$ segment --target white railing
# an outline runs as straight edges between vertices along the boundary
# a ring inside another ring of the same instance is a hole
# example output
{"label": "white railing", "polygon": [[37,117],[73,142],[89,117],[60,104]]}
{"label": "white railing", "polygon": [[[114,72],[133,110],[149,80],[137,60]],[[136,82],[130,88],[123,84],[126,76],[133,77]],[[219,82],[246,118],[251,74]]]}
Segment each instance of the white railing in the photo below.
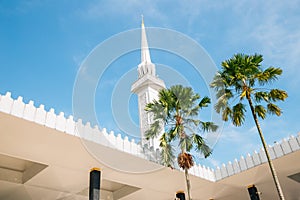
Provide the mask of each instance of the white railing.
{"label": "white railing", "polygon": [[[45,110],[44,105],[41,104],[39,107],[35,107],[34,102],[30,100],[27,104],[23,102],[23,98],[19,96],[16,100],[11,98],[11,93],[8,92],[4,95],[0,95],[0,111],[48,127],[72,135],[112,148],[152,161],[158,162],[159,158],[159,151],[151,148],[143,147],[139,144],[136,143],[134,139],[131,140],[127,137],[122,138],[121,134],[116,134],[112,131],[109,132],[104,128],[100,130],[97,126],[91,127],[90,123],[83,124],[81,119],[75,121],[72,115],[65,117],[63,112],[61,112],[57,115],[52,107],[49,111]],[[227,177],[241,172],[267,162],[267,161],[263,148],[258,152],[255,151],[252,155],[248,153],[246,157],[241,156],[240,160],[235,159],[233,163],[230,162],[214,169],[196,164],[188,171],[193,175],[212,181],[217,181]],[[298,150],[300,149],[300,132],[296,137],[292,136],[277,143],[269,147],[271,159],[275,159]]]}

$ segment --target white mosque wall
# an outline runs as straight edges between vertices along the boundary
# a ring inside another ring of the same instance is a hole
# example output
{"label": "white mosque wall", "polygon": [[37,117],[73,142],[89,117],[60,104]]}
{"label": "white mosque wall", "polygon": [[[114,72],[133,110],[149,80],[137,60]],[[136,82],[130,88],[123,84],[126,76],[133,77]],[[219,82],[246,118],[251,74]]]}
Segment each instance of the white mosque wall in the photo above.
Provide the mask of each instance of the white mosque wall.
{"label": "white mosque wall", "polygon": [[[134,139],[131,140],[127,137],[122,138],[121,134],[116,134],[112,131],[109,132],[104,128],[100,130],[97,126],[92,127],[89,123],[83,124],[81,119],[75,121],[73,116],[66,117],[62,111],[57,115],[52,107],[49,111],[45,110],[44,105],[41,104],[39,107],[35,107],[34,102],[30,101],[24,104],[22,96],[16,99],[12,99],[10,91],[4,95],[0,95],[0,112],[6,113],[50,128],[91,141],[95,142],[99,144],[125,152],[157,163],[159,159],[159,151],[152,148],[142,147],[140,144],[136,143]],[[240,158],[216,168],[215,170],[207,167],[196,164],[189,170],[190,174],[212,181],[217,181],[249,169],[267,162],[264,150],[260,148],[259,152],[255,151],[251,154],[248,153],[245,157],[243,156]],[[300,150],[300,133],[296,136],[291,136],[269,147],[271,159],[275,159],[296,151]]]}

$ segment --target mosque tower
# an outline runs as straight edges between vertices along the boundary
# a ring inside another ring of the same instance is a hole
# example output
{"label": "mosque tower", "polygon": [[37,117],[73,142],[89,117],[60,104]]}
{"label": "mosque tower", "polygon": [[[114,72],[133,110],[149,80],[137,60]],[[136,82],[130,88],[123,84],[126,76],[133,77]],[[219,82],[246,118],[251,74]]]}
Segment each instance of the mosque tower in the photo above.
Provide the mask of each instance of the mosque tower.
{"label": "mosque tower", "polygon": [[155,149],[159,147],[159,139],[155,139],[145,140],[145,133],[150,127],[151,123],[153,123],[153,120],[150,114],[145,111],[145,106],[149,103],[153,101],[154,99],[158,99],[158,94],[161,89],[165,88],[165,84],[163,80],[159,79],[156,74],[155,65],[151,62],[150,53],[147,40],[146,32],[144,24],[144,20],[142,18],[141,33],[141,62],[138,66],[138,80],[133,83],[131,88],[131,92],[137,94],[138,98],[139,120],[141,139],[141,143],[143,147],[146,143],[150,147],[154,147]]}

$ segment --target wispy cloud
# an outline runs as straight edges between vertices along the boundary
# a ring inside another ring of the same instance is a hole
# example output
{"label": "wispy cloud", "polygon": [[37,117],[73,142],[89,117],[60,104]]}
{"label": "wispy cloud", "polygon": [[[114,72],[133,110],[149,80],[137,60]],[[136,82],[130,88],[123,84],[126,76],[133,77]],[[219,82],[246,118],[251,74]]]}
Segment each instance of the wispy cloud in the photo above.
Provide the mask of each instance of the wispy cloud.
{"label": "wispy cloud", "polygon": [[[126,1],[122,0],[112,0],[108,1],[94,1],[91,3],[85,8],[79,11],[78,14],[82,17],[86,19],[97,19],[102,18],[106,16],[115,17],[126,15],[126,16],[131,15],[140,17],[142,14],[150,18],[158,20],[162,20],[166,19],[166,15],[164,14],[163,10],[160,9],[158,5],[158,1],[148,0],[143,1],[135,0]],[[137,19],[140,20],[140,18]]]}

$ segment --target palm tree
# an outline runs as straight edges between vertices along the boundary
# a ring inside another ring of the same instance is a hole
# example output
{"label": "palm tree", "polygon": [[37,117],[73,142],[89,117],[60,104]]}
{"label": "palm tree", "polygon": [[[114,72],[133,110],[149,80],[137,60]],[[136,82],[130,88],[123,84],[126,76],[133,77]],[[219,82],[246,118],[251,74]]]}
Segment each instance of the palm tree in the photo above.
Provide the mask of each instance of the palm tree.
{"label": "palm tree", "polygon": [[[163,165],[170,167],[174,166],[174,161],[175,159],[174,152],[175,154],[174,143],[178,142],[178,146],[180,147],[180,152],[177,158],[178,166],[183,169],[185,173],[186,183],[188,196],[188,200],[191,200],[190,188],[191,188],[188,171],[194,164],[194,160],[191,152],[193,149],[207,157],[211,154],[211,150],[202,137],[198,133],[201,131],[214,131],[218,128],[213,122],[203,122],[198,119],[198,114],[200,109],[206,107],[210,104],[210,100],[207,96],[200,100],[200,96],[193,92],[192,88],[179,85],[175,85],[168,89],[164,89],[159,92],[159,99],[147,104],[146,109],[153,117],[153,122],[146,134],[146,139],[160,137],[161,159]],[[164,133],[160,136],[161,131],[164,127]]]}
{"label": "palm tree", "polygon": [[261,64],[263,60],[263,55],[252,55],[236,54],[230,59],[223,62],[221,70],[215,76],[210,86],[215,89],[218,100],[215,106],[215,110],[219,113],[222,113],[222,117],[224,121],[228,121],[229,118],[235,126],[240,126],[244,123],[245,119],[246,105],[242,102],[245,100],[249,104],[251,112],[267,157],[268,162],[280,199],[283,200],[284,196],[275,170],[259,123],[258,118],[265,119],[267,114],[274,114],[280,117],[282,110],[274,103],[278,101],[284,101],[288,96],[286,91],[278,89],[269,89],[265,87],[277,79],[282,73],[281,68],[269,67],[263,70]]}

